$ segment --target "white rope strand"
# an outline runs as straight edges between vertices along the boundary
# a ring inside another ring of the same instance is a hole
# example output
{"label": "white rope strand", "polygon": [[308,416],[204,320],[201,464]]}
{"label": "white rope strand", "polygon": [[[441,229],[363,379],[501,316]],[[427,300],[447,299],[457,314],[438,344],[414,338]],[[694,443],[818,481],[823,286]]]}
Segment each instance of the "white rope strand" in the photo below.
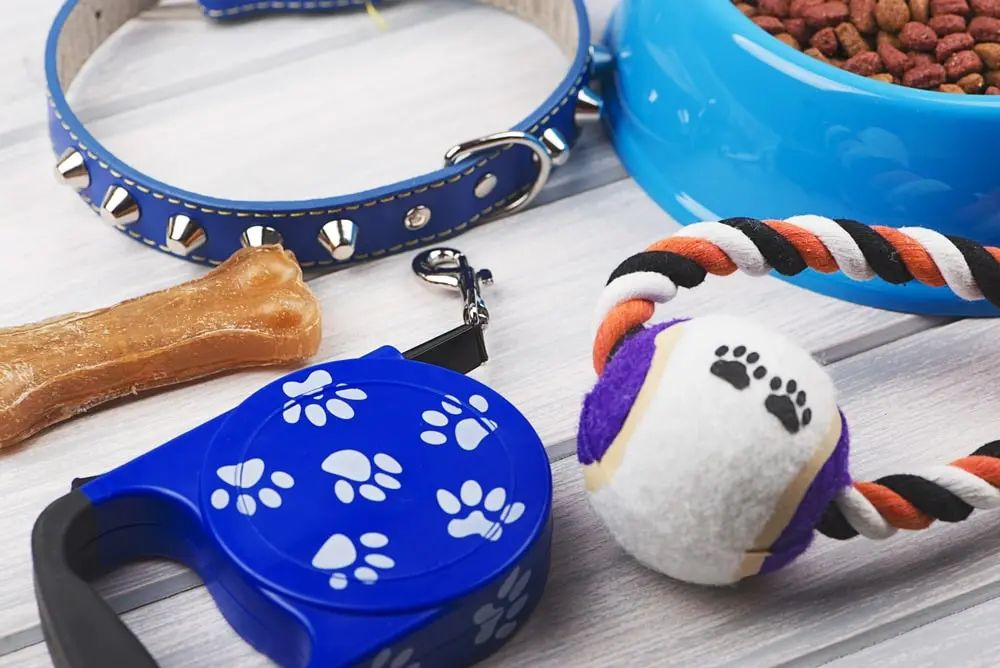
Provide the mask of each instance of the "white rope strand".
{"label": "white rope strand", "polygon": [[849,524],[861,535],[867,538],[877,540],[884,540],[894,535],[897,531],[878,511],[875,507],[862,493],[852,486],[848,486],[839,492],[834,501]]}

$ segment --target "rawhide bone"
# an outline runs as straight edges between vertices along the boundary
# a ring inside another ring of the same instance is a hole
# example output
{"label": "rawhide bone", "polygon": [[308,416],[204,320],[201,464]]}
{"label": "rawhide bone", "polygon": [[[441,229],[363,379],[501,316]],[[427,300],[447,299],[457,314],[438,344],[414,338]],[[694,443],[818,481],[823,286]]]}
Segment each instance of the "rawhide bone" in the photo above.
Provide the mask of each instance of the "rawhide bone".
{"label": "rawhide bone", "polygon": [[72,313],[32,324],[0,330],[0,449],[19,442],[45,428],[115,398],[213,375],[224,370],[295,362],[310,358],[318,351],[322,328],[320,303],[303,282],[301,270],[291,253],[277,246],[244,248],[201,278],[88,313]]}

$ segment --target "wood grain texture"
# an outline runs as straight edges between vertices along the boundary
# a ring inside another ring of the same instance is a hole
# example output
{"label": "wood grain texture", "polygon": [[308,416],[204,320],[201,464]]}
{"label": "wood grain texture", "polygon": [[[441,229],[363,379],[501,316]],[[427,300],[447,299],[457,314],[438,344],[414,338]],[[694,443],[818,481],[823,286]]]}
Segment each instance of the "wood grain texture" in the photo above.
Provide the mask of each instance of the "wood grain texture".
{"label": "wood grain texture", "polygon": [[[955,612],[949,602],[978,591],[997,593],[1000,571],[994,556],[1000,547],[996,515],[984,512],[957,526],[938,525],[925,532],[899,535],[883,543],[857,539],[843,543],[819,538],[810,553],[783,572],[731,587],[712,589],[679,584],[640,567],[609,540],[586,501],[574,460],[555,463],[555,543],[549,587],[536,613],[505,649],[482,665],[551,668],[566,666],[820,666],[843,655],[837,668],[859,665],[992,665],[973,650],[967,664],[960,654],[910,649],[911,662],[873,663],[849,655],[865,646],[852,644],[886,627],[890,636],[915,628],[914,635],[891,641],[918,647],[928,643],[925,624]],[[860,478],[905,471],[915,466],[948,462],[996,436],[995,404],[1000,398],[991,381],[1000,373],[1000,346],[993,321],[965,321],[889,345],[832,366],[854,434],[853,473]],[[207,593],[201,588],[142,610],[158,609],[149,622],[135,626],[154,648],[171,648],[162,655],[170,666],[232,666],[215,657],[239,656],[248,666],[269,665],[246,650],[208,603]],[[154,638],[166,619],[177,620],[172,644]],[[864,650],[874,659],[889,655],[891,647]],[[178,645],[179,629],[188,629],[195,641]],[[961,415],[961,429],[955,430],[956,415]]]}
{"label": "wood grain texture", "polygon": [[[448,145],[511,125],[532,109],[561,77],[565,62],[542,33],[498,12],[463,0],[403,2],[382,11],[391,28],[384,34],[366,16],[282,17],[225,27],[213,25],[188,8],[164,8],[129,26],[83,72],[74,98],[95,135],[127,161],[171,183],[221,196],[294,198],[348,192],[435,169]],[[619,260],[677,227],[626,176],[602,134],[592,130],[528,212],[475,229],[452,243],[498,277],[485,296],[495,319],[487,338],[494,362],[476,375],[509,398],[529,417],[547,444],[570,451],[578,403],[592,379],[588,364],[591,309],[607,275]],[[104,227],[76,197],[54,183],[43,115],[42,40],[58,4],[55,0],[6,0],[25,11],[8,10],[0,34],[0,61],[19,64],[0,70],[0,226],[6,247],[18,250],[0,268],[0,326],[18,324],[65,312],[99,307],[201,275],[204,269],[151,251]],[[747,593],[735,602],[682,592],[638,569],[603,537],[572,478],[568,461],[559,503],[559,575],[539,618],[548,630],[528,631],[505,652],[504,665],[588,665],[612,665],[620,655],[637,666],[656,657],[674,624],[670,653],[701,663],[725,618],[735,657],[761,645],[759,628],[741,618],[758,614]],[[71,478],[115,467],[230,407],[286,370],[264,370],[229,375],[111,406],[56,427],[0,458],[0,566],[0,640],[37,629],[28,550],[31,524],[47,503],[64,493]],[[326,309],[324,343],[316,361],[355,356],[385,342],[406,348],[459,322],[458,296],[417,284],[404,255],[310,280]],[[940,322],[877,311],[816,296],[771,278],[714,280],[670,305],[669,314],[725,311],[750,316],[787,332],[823,359],[839,359]],[[182,632],[222,648],[207,665],[229,665],[241,646],[224,625],[205,622],[213,610],[201,590],[132,612],[153,645],[171,652]],[[103,592],[135,601],[181,571],[172,566],[132,568],[104,583]],[[797,631],[801,602],[770,602],[781,621],[761,617],[787,635]],[[614,2],[589,2],[597,36]],[[38,666],[38,646],[0,659]],[[807,638],[792,642],[789,657],[810,646]],[[885,418],[882,414],[860,420],[870,426]],[[913,602],[897,593],[899,608]],[[182,626],[173,607],[186,610]],[[864,381],[844,395],[862,393]],[[614,624],[594,622],[609,614]]]}
{"label": "wood grain texture", "polygon": [[[476,266],[492,268],[497,280],[485,295],[494,319],[487,336],[493,362],[475,374],[519,406],[548,444],[573,439],[577,406],[593,375],[588,365],[591,308],[605,277],[620,259],[673,228],[671,223],[631,181],[623,181],[492,223],[465,235],[460,245]],[[70,478],[110,469],[234,406],[256,388],[287,371],[270,369],[227,375],[200,384],[164,391],[137,401],[121,402],[53,428],[2,459],[0,490],[18,492],[0,513],[0,534],[11,537],[0,546],[0,559],[9,575],[0,585],[0,627],[10,634],[36,622],[30,579],[27,539],[34,519],[47,503],[64,492]],[[386,342],[406,349],[461,321],[458,295],[420,284],[410,273],[409,257],[397,257],[310,281],[324,306],[324,341],[316,361],[357,355]],[[803,291],[771,278],[734,277],[709,282],[697,291],[679,296],[670,314],[724,311],[753,316],[789,333],[814,350],[862,331],[889,326],[901,316],[860,308]],[[123,247],[116,270],[101,267],[95,252],[95,268],[79,280],[103,283],[90,295],[128,292],[118,283],[127,257],[134,264],[128,273],[139,276],[146,266],[182,265],[139,248],[135,254]],[[68,307],[75,297],[52,283],[48,286]],[[613,220],[625,220],[618,234],[604,237],[603,232]],[[33,317],[44,315],[37,306],[16,302]],[[165,270],[146,279],[168,282],[171,275]],[[575,261],[554,260],[553,252]],[[595,248],[594,238],[607,238]]]}
{"label": "wood grain texture", "polygon": [[997,620],[1000,615],[1000,601],[993,600],[986,603],[966,609],[914,630],[853,654],[836,659],[827,664],[827,668],[853,668],[865,666],[877,666],[881,668],[938,668],[944,666],[960,666],[964,668],[995,668],[998,662],[996,630]]}

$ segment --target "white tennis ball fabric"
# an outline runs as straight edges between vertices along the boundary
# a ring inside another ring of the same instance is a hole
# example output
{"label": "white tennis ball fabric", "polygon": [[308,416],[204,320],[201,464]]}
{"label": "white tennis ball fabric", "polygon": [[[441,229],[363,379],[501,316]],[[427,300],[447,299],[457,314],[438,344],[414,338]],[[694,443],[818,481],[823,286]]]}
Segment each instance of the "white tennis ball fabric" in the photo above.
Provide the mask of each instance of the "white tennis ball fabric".
{"label": "white tennis ball fabric", "polygon": [[[578,452],[593,507],[619,544],[645,565],[674,578],[698,584],[724,585],[761,572],[780,567],[807,548],[815,522],[837,487],[845,484],[847,439],[831,379],[806,351],[776,332],[742,318],[714,315],[649,329],[627,340],[618,350],[583,405]],[[772,546],[781,542],[793,544],[786,555],[773,553]],[[836,450],[844,450],[838,461],[822,470]]]}

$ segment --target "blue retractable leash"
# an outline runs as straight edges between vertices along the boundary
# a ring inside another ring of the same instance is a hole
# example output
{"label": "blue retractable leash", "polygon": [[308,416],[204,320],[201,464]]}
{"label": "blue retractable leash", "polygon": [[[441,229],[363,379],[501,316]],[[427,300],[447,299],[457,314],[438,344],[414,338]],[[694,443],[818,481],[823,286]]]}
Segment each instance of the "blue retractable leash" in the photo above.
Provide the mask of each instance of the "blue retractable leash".
{"label": "blue retractable leash", "polygon": [[551,539],[551,474],[540,437],[515,407],[494,391],[464,374],[487,361],[483,332],[489,317],[478,290],[490,273],[473,271],[461,252],[435,248],[416,257],[413,267],[425,280],[463,290],[465,324],[405,353],[386,345],[360,358],[325,363],[297,371],[255,392],[240,405],[111,472],[84,481],[45,510],[35,524],[32,540],[36,592],[45,639],[57,668],[156,668],[154,659],[87,581],[132,560],[160,556],[183,563],[199,573],[226,620],[247,642],[282,666],[367,666],[399,668],[469,666],[494,652],[522,625],[539,600],[547,578]]}

